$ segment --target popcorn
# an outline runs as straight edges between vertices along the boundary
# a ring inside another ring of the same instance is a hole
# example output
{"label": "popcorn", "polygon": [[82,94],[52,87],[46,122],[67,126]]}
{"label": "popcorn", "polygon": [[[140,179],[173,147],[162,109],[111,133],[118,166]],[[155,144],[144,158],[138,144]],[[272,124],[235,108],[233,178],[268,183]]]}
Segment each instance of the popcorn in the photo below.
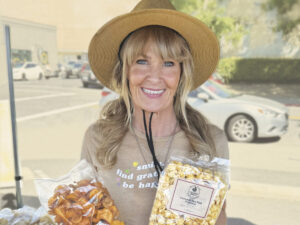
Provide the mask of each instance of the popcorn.
{"label": "popcorn", "polygon": [[[184,225],[213,225],[215,224],[220,213],[228,190],[228,183],[226,180],[226,175],[220,171],[210,167],[206,168],[198,165],[188,163],[184,163],[174,160],[169,163],[160,179],[149,222],[149,225],[171,224]],[[208,164],[210,162],[204,162]]]}

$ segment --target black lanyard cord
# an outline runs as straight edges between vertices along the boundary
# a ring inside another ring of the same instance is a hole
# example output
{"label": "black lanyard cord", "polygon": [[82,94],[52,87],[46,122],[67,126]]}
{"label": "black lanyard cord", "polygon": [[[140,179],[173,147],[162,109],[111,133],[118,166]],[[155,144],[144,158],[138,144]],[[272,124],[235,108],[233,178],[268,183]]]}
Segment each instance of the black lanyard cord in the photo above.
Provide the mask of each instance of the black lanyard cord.
{"label": "black lanyard cord", "polygon": [[145,132],[146,137],[148,145],[149,148],[153,159],[153,164],[154,162],[155,169],[158,175],[158,180],[160,177],[160,173],[161,173],[163,169],[158,161],[155,153],[153,141],[152,134],[151,124],[152,120],[153,112],[151,112],[149,120],[149,135],[148,132],[146,121],[145,112],[143,109],[143,117]]}
{"label": "black lanyard cord", "polygon": [[[163,170],[163,169],[160,164],[158,160],[157,159],[155,152],[155,151],[152,135],[152,125],[151,127],[152,121],[153,113],[152,111],[150,116],[149,123],[149,127],[148,125],[149,129],[150,139],[151,146],[152,144],[153,153],[156,159],[156,167],[157,165],[161,173]],[[158,175],[160,175],[159,173]]]}

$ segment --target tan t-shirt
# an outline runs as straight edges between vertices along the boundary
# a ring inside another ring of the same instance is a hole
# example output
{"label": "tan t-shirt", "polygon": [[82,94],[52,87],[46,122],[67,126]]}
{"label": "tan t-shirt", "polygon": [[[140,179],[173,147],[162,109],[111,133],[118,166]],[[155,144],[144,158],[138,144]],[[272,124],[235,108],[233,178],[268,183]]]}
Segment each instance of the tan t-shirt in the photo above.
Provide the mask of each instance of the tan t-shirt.
{"label": "tan t-shirt", "polygon": [[[81,158],[85,159],[95,167],[100,177],[104,180],[104,184],[108,189],[120,212],[120,219],[124,221],[126,225],[147,225],[151,211],[153,202],[155,197],[157,176],[153,163],[152,157],[144,134],[136,130],[135,131],[142,150],[138,147],[137,141],[132,131],[128,131],[123,140],[118,152],[116,165],[109,169],[104,169],[97,160],[96,154],[100,141],[98,123],[93,123],[88,129],[85,135],[82,150]],[[153,137],[154,141],[155,151],[158,159],[162,164],[167,160],[166,155],[189,157],[189,153],[191,147],[184,133],[181,129],[175,135],[168,154],[166,154],[170,140],[170,137]],[[215,143],[218,157],[229,159],[227,139],[223,131],[212,125],[210,125],[211,132],[213,136]]]}

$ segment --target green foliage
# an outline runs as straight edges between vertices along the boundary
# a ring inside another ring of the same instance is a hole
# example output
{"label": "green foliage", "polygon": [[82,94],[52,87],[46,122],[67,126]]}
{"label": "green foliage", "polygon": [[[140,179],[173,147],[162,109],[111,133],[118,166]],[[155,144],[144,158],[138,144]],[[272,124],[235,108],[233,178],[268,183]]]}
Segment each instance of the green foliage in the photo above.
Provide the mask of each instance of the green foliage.
{"label": "green foliage", "polygon": [[263,9],[267,10],[271,10],[276,9],[279,15],[283,15],[292,9],[295,4],[299,2],[299,0],[269,0],[263,4],[262,5]]}
{"label": "green foliage", "polygon": [[242,38],[246,33],[244,26],[244,22],[237,18],[233,18],[231,17],[225,16],[225,10],[218,3],[222,0],[170,0],[177,10],[184,12],[193,16],[199,19],[203,22],[209,27],[213,30],[219,40],[223,39],[227,42],[231,44],[236,47]]}
{"label": "green foliage", "polygon": [[269,11],[276,10],[277,14],[277,24],[272,29],[276,32],[282,32],[285,37],[288,37],[292,32],[300,23],[300,13],[298,13],[298,16],[293,18],[288,15],[288,14],[293,8],[294,7],[300,4],[300,0],[266,0],[268,1],[263,4],[262,3],[262,7],[265,11]]}
{"label": "green foliage", "polygon": [[254,83],[261,82],[284,83],[290,83],[295,82],[300,83],[300,59],[290,59],[268,58],[225,58],[220,61],[218,68],[218,72],[228,81],[231,82],[250,82]]}
{"label": "green foliage", "polygon": [[299,18],[295,20],[288,19],[286,18],[281,18],[283,19],[279,20],[277,26],[275,27],[274,28],[275,31],[280,31],[286,36],[290,34],[298,25],[299,23],[300,25],[300,18]]}
{"label": "green foliage", "polygon": [[235,74],[236,72],[236,60],[238,60],[238,58],[233,58],[233,57],[231,58],[225,58],[220,60],[218,65],[218,69],[217,69],[219,74],[225,79],[226,83],[232,80],[232,74]]}
{"label": "green foliage", "polygon": [[187,0],[181,1],[183,0],[170,0],[171,3],[175,6],[176,10],[181,11],[188,13],[187,10],[191,10],[191,11],[197,7],[197,1],[193,0]]}

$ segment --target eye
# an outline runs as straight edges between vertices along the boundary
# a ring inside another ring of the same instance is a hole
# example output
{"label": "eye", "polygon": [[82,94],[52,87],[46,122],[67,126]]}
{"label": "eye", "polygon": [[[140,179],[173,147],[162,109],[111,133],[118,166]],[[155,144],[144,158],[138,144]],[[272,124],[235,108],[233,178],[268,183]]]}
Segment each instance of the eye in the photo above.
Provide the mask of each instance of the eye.
{"label": "eye", "polygon": [[138,64],[145,65],[148,63],[147,60],[143,59],[139,59],[135,62]]}
{"label": "eye", "polygon": [[165,61],[164,64],[164,66],[169,67],[175,66],[174,65],[175,63],[171,61]]}

